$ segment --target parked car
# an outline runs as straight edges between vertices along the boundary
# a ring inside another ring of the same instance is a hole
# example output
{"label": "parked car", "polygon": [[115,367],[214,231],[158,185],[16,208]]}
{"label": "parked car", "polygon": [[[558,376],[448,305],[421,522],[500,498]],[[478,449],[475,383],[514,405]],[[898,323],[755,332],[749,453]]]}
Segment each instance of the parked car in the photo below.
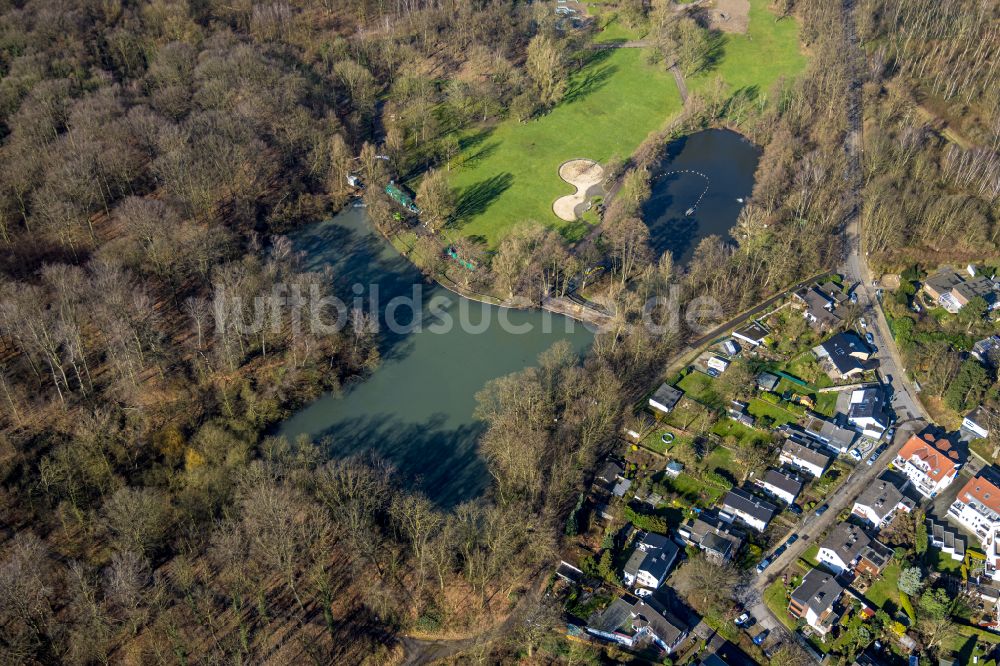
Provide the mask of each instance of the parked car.
{"label": "parked car", "polygon": [[757,565],[756,569],[758,574],[763,573],[763,571],[767,569],[771,562],[770,558],[766,558]]}
{"label": "parked car", "polygon": [[871,466],[875,463],[882,453],[884,449],[880,447],[873,452],[867,461],[867,465]]}
{"label": "parked car", "polygon": [[874,337],[872,333],[868,332],[865,336],[866,342],[870,345],[874,345]]}
{"label": "parked car", "polygon": [[769,634],[769,630],[765,629],[753,637],[753,643],[758,646],[762,645],[764,641],[765,641]]}
{"label": "parked car", "polygon": [[853,459],[857,461],[861,461],[862,457],[861,451],[857,448],[853,448],[849,450],[849,454]]}
{"label": "parked car", "polygon": [[801,507],[793,503],[788,506],[788,510],[795,515],[801,515],[803,511]]}
{"label": "parked car", "polygon": [[720,374],[719,370],[715,368],[708,368],[706,372],[710,376],[714,378],[719,376]]}
{"label": "parked car", "polygon": [[856,291],[852,291],[850,295],[850,302],[856,304],[858,301],[858,296]]}
{"label": "parked car", "polygon": [[735,623],[737,627],[750,626],[749,620],[750,616],[748,612],[743,612],[736,618]]}
{"label": "parked car", "polygon": [[797,534],[793,534],[786,540],[786,545],[790,545],[794,543],[798,540],[798,536]]}
{"label": "parked car", "polygon": [[887,441],[892,441],[894,437],[895,433],[895,427],[890,427],[887,432],[886,435]]}
{"label": "parked car", "polygon": [[858,321],[859,325],[863,328],[867,328],[867,323],[865,319],[866,318],[861,317]]}
{"label": "parked car", "polygon": [[646,588],[640,588],[635,588],[635,595],[639,597],[647,597],[652,595],[654,591],[650,589]]}
{"label": "parked car", "polygon": [[829,507],[828,504],[824,504],[820,506],[815,510],[815,514],[816,516],[820,516],[827,511]]}

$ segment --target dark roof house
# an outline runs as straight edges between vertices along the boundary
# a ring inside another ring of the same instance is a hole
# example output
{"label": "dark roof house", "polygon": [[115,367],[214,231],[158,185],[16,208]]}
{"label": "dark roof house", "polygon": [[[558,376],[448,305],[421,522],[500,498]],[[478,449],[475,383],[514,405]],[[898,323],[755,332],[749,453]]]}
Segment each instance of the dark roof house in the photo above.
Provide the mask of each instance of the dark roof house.
{"label": "dark roof house", "polygon": [[658,410],[665,413],[670,413],[683,396],[683,391],[663,382],[660,386],[649,400],[649,405]]}

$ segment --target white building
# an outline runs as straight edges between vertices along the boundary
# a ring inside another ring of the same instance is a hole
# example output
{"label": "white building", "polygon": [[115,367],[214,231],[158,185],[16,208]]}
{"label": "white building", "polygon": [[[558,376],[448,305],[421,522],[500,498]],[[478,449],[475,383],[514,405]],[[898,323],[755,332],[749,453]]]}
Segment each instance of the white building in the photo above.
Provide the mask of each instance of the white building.
{"label": "white building", "polygon": [[877,530],[885,526],[891,519],[897,510],[910,512],[916,504],[904,495],[903,491],[910,482],[905,479],[896,479],[888,472],[884,472],[861,493],[855,502],[852,512],[859,517],[867,521]]}
{"label": "white building", "polygon": [[820,635],[825,635],[839,623],[842,614],[839,602],[845,588],[837,581],[836,577],[819,569],[812,569],[803,578],[800,586],[792,592],[788,611],[794,616],[802,619]]}
{"label": "white building", "polygon": [[894,460],[894,466],[907,477],[917,491],[925,498],[933,498],[952,483],[957,476],[960,466],[958,453],[946,439],[936,441],[932,435],[926,434],[922,436],[914,435],[904,445]]}
{"label": "white building", "polygon": [[859,526],[844,522],[837,524],[822,543],[818,552],[818,560],[824,564],[838,575],[844,572],[853,570],[861,554],[872,540]]}
{"label": "white building", "polygon": [[729,361],[718,356],[710,355],[705,363],[709,369],[714,369],[720,373],[725,371],[729,365]]}
{"label": "white building", "polygon": [[762,480],[762,487],[766,492],[788,504],[794,503],[803,486],[802,482],[793,476],[773,469],[767,471]]}
{"label": "white building", "polygon": [[752,528],[758,531],[763,531],[777,511],[776,506],[749,493],[739,488],[733,488],[724,497],[722,501],[722,511],[727,515],[736,517]]}
{"label": "white building", "polygon": [[962,429],[971,433],[977,438],[985,438],[989,437],[989,421],[991,415],[984,406],[978,406],[964,417],[962,423]]}
{"label": "white building", "polygon": [[996,580],[1000,579],[1000,541],[997,536],[1000,531],[1000,488],[992,481],[981,475],[968,481],[960,491],[948,511],[948,517],[974,534],[979,540],[986,555],[987,572]]}
{"label": "white building", "polygon": [[881,390],[877,387],[868,387],[852,391],[848,415],[848,422],[855,426],[865,435],[876,439],[880,438],[888,426],[888,419],[885,409],[885,401]]}
{"label": "white building", "polygon": [[784,444],[779,457],[781,462],[786,463],[803,470],[818,478],[822,475],[831,462],[831,457],[821,452],[789,439]]}
{"label": "white building", "polygon": [[679,552],[679,547],[666,536],[653,533],[646,533],[636,542],[636,547],[623,569],[623,578],[626,585],[654,589],[660,586],[676,560]]}

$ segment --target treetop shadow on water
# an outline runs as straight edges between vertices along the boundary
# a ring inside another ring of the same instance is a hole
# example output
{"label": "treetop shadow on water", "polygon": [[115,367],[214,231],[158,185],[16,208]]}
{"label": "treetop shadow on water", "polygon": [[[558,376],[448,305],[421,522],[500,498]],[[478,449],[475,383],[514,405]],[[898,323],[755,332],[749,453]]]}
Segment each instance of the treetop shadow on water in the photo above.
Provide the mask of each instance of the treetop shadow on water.
{"label": "treetop shadow on water", "polygon": [[[293,439],[302,434],[326,443],[331,458],[371,450],[395,464],[403,480],[424,492],[444,508],[481,495],[489,486],[489,473],[476,445],[485,425],[473,418],[475,395],[490,380],[536,364],[537,356],[558,340],[567,339],[580,354],[592,343],[593,335],[580,324],[573,321],[573,332],[565,333],[565,318],[542,311],[504,311],[492,306],[467,301],[437,285],[427,283],[419,271],[371,229],[363,209],[348,208],[333,219],[305,228],[291,237],[296,249],[305,253],[304,268],[315,271],[327,269],[334,283],[334,293],[351,306],[355,285],[379,285],[378,316],[384,320],[384,307],[394,296],[411,297],[416,284],[419,288],[421,314],[433,321],[437,315],[428,312],[430,302],[440,307],[457,322],[446,333],[434,332],[426,326],[416,331],[395,333],[381,325],[380,349],[383,356],[381,365],[366,379],[348,384],[340,394],[327,394],[305,407],[277,427],[275,433]],[[498,324],[501,315],[515,327],[529,325],[532,332],[516,335]],[[458,326],[459,318],[467,315],[471,327]]]}
{"label": "treetop shadow on water", "polygon": [[[641,208],[642,218],[650,229],[650,245],[658,257],[669,250],[677,263],[688,264],[699,242],[710,235],[717,235],[728,240],[730,231],[735,225],[745,201],[752,192],[760,150],[749,141],[737,133],[729,130],[711,129],[680,138],[668,145],[664,156],[652,170],[651,195]],[[686,212],[697,203],[694,212],[690,215]],[[708,190],[704,179],[699,173],[708,178]]]}

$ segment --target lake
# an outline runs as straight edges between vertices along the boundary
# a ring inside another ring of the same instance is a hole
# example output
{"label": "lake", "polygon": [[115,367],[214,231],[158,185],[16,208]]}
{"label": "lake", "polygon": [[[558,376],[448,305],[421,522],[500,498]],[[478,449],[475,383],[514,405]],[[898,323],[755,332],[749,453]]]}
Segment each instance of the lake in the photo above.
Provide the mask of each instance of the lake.
{"label": "lake", "polygon": [[729,231],[735,224],[746,199],[752,192],[760,150],[742,135],[729,130],[713,129],[699,132],[672,142],[658,165],[652,168],[651,197],[642,205],[641,214],[650,230],[652,248],[658,257],[667,251],[672,252],[677,263],[684,264],[689,262],[698,243],[708,235],[718,235],[730,241]]}
{"label": "lake", "polygon": [[[417,487],[442,506],[451,506],[484,493],[491,479],[476,445],[485,425],[474,418],[475,394],[490,380],[535,364],[537,356],[558,340],[566,339],[583,355],[594,337],[582,324],[548,312],[504,309],[464,299],[438,285],[428,284],[418,270],[370,227],[363,208],[349,208],[330,220],[304,228],[291,237],[296,248],[305,253],[305,269],[330,269],[336,294],[349,305],[355,297],[354,285],[361,284],[365,300],[377,290],[378,304],[365,310],[379,312],[383,326],[382,363],[366,380],[350,383],[340,394],[326,394],[287,419],[276,433],[292,439],[303,433],[317,439],[329,438],[329,456],[341,456],[372,449],[395,465],[405,482]],[[414,330],[389,331],[385,326],[389,313],[402,325],[413,323],[412,311],[407,305],[385,308],[396,297],[412,298],[424,319]],[[437,333],[449,316],[454,321],[449,331]]]}

